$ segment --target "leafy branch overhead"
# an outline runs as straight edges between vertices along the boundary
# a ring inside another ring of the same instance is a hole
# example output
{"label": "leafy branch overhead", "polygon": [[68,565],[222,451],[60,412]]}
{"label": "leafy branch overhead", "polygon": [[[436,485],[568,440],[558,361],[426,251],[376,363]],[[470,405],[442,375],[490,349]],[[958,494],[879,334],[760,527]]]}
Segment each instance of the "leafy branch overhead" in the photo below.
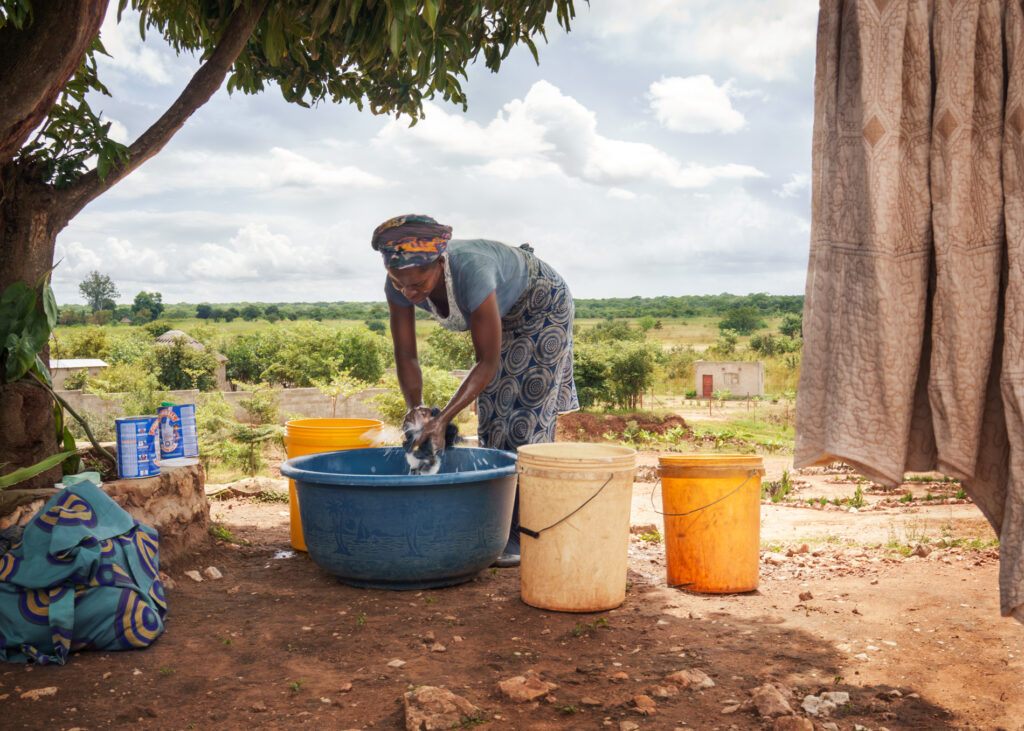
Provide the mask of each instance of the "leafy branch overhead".
{"label": "leafy branch overhead", "polygon": [[[110,94],[97,75],[96,54],[107,54],[99,37],[93,40],[74,74],[64,86],[44,122],[19,152],[19,161],[37,171],[38,179],[59,189],[74,183],[94,167],[96,180],[86,202],[100,193],[112,170],[120,171],[110,182],[115,182],[158,151],[196,108],[203,104],[217,87],[198,89],[199,76],[233,35],[238,55],[219,64],[229,74],[226,89],[255,95],[274,83],[287,101],[308,107],[324,101],[350,102],[375,114],[408,115],[414,124],[421,117],[423,100],[438,95],[465,108],[468,102],[459,78],[466,79],[466,66],[482,54],[487,68],[496,72],[515,46],[523,42],[539,62],[534,36],[545,37],[545,19],[555,9],[558,23],[568,30],[575,12],[572,0],[444,2],[440,0],[352,0],[220,2],[189,0],[118,0],[118,18],[129,7],[140,12],[140,34],[155,30],[179,53],[196,53],[205,64],[166,115],[129,147],[109,138],[111,123],[92,110],[88,99]],[[1,0],[0,29],[7,23],[19,29],[32,21],[32,3],[27,0]],[[265,6],[245,39],[242,34],[241,12],[255,13]]]}

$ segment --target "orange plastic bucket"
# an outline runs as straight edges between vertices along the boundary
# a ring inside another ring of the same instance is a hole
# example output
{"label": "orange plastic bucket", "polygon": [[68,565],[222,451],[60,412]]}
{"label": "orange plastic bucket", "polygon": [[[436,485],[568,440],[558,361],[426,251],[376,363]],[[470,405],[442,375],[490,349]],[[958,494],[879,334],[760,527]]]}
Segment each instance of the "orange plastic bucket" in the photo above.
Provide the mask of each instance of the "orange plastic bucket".
{"label": "orange plastic bucket", "polygon": [[[383,424],[380,420],[347,418],[349,419],[305,419],[288,421],[285,426],[284,441],[288,458],[326,452],[377,446],[383,441]],[[294,482],[289,479],[290,534],[291,544],[294,549],[305,551],[306,547],[303,536]]]}
{"label": "orange plastic bucket", "polygon": [[755,590],[759,581],[760,487],[764,469],[761,457],[745,455],[672,455],[660,457],[662,496],[663,501],[668,584],[703,593],[737,593]]}

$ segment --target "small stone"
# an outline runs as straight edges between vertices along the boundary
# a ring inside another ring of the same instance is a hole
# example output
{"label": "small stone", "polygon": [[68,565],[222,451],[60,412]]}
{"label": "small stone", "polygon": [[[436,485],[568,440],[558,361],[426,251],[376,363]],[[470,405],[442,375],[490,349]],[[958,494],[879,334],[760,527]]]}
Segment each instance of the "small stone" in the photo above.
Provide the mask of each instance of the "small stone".
{"label": "small stone", "polygon": [[223,574],[214,566],[209,566],[202,572],[205,576],[212,580],[218,580],[223,578]]}
{"label": "small stone", "polygon": [[351,691],[353,686],[351,682],[347,682],[339,685],[339,692],[345,693]]}
{"label": "small stone", "polygon": [[463,641],[463,637],[462,637],[458,635],[454,635],[452,639],[453,641],[458,643]]}
{"label": "small stone", "polygon": [[880,582],[879,581],[876,577],[876,579],[872,579],[869,583],[872,585],[876,585]]}
{"label": "small stone", "polygon": [[642,715],[653,715],[657,713],[657,706],[655,701],[647,695],[639,695],[638,696],[634,696],[633,701],[636,707],[636,712]]}
{"label": "small stone", "polygon": [[256,701],[250,708],[250,711],[254,713],[260,713],[267,712],[268,709],[264,702],[260,701]]}
{"label": "small stone", "polygon": [[635,731],[641,727],[639,725],[631,721],[620,721],[619,726],[619,731]]}
{"label": "small stone", "polygon": [[196,570],[189,570],[184,572],[185,576],[189,578],[198,583],[202,583],[203,579],[199,572]]}
{"label": "small stone", "polygon": [[422,638],[425,643],[432,643],[436,642],[436,637],[433,631],[428,631]]}
{"label": "small stone", "polygon": [[518,703],[535,701],[546,696],[549,692],[558,688],[556,684],[546,682],[540,679],[536,672],[531,669],[523,675],[513,677],[497,682],[500,692],[514,702]]}
{"label": "small stone", "polygon": [[327,697],[321,697],[320,699],[321,703],[326,704],[328,705],[332,703],[331,699]]}
{"label": "small stone", "polygon": [[136,676],[141,675],[143,674],[141,670],[137,668],[134,668],[132,674]]}
{"label": "small stone", "polygon": [[442,729],[460,728],[465,718],[478,718],[481,710],[468,700],[445,689],[431,686],[422,686],[404,694],[403,699],[405,710],[406,731],[436,731]]}
{"label": "small stone", "polygon": [[56,695],[59,689],[55,686],[51,686],[22,692],[20,696],[21,699],[38,700],[44,697]]}
{"label": "small stone", "polygon": [[765,684],[754,689],[751,694],[753,702],[758,712],[762,716],[770,717],[788,715],[792,715],[793,711],[782,692],[775,686],[771,684]]}
{"label": "small stone", "polygon": [[784,716],[776,719],[772,727],[773,731],[814,731],[814,724],[808,719],[797,716]]}
{"label": "small stone", "polygon": [[580,704],[584,706],[596,707],[604,705],[601,701],[588,696],[587,696],[580,699]]}
{"label": "small stone", "polygon": [[732,704],[726,706],[722,708],[721,713],[724,715],[729,715],[735,713],[740,710],[742,706],[739,704]]}
{"label": "small stone", "polygon": [[430,648],[430,652],[445,652],[447,647],[439,642],[435,642]]}
{"label": "small stone", "polygon": [[809,601],[813,599],[813,594],[809,591],[799,593],[799,599],[802,601]]}
{"label": "small stone", "polygon": [[814,716],[830,716],[832,711],[837,707],[835,703],[824,698],[812,695],[808,695],[803,700],[801,707],[808,714]]}
{"label": "small stone", "polygon": [[163,572],[160,572],[160,580],[163,585],[165,589],[172,590],[176,588],[176,583],[170,576]]}
{"label": "small stone", "polygon": [[831,692],[825,692],[820,695],[821,698],[829,701],[839,706],[850,702],[850,696],[848,692],[833,691]]}
{"label": "small stone", "polygon": [[104,679],[108,679],[112,676],[112,672],[108,671],[109,672],[105,672],[102,677]]}
{"label": "small stone", "polygon": [[403,667],[406,663],[406,661],[397,658],[388,662],[386,666],[393,668],[399,668]]}
{"label": "small stone", "polygon": [[897,689],[893,689],[886,692],[886,696],[893,699],[901,698],[903,696],[902,692]]}
{"label": "small stone", "polygon": [[665,677],[666,680],[684,689],[697,689],[710,688],[715,686],[714,681],[705,673],[698,669],[685,669],[671,674]]}
{"label": "small stone", "polygon": [[680,691],[676,685],[662,686],[658,685],[653,688],[650,693],[653,697],[664,699],[678,695]]}
{"label": "small stone", "polygon": [[609,676],[613,680],[629,680],[629,675],[623,671],[619,671]]}
{"label": "small stone", "polygon": [[931,547],[924,544],[917,544],[915,548],[911,551],[910,556],[916,556],[924,558],[931,554],[933,550]]}

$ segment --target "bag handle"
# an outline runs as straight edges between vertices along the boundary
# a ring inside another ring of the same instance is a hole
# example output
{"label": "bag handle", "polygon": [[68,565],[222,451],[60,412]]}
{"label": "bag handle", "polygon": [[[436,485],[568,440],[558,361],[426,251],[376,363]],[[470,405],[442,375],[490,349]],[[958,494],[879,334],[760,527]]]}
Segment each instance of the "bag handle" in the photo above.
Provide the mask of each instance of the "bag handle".
{"label": "bag handle", "polygon": [[571,517],[596,498],[610,482],[613,478],[615,473],[611,473],[608,478],[596,492],[582,504],[567,515],[545,528],[535,531],[520,525],[518,529],[519,533],[535,539],[539,538],[540,534],[555,527]]}
{"label": "bag handle", "polygon": [[[748,483],[750,479],[761,474],[761,470],[748,470],[748,474],[747,478],[731,491],[709,503],[698,508],[681,513],[666,513],[658,510],[655,505],[654,500],[654,494],[657,489],[658,485],[653,488],[650,495],[652,509],[660,515],[668,517],[681,517],[702,511],[724,500],[737,492]],[[661,484],[661,479],[659,476],[659,484]]]}

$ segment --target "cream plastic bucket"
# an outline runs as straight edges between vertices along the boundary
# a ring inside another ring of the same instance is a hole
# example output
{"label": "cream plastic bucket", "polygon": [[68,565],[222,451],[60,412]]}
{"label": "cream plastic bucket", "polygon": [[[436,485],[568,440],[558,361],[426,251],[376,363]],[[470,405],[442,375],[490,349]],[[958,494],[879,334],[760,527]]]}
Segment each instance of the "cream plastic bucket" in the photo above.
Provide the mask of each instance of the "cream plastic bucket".
{"label": "cream plastic bucket", "polygon": [[521,446],[518,451],[521,541],[521,597],[526,604],[544,609],[568,612],[596,612],[618,607],[625,599],[630,516],[633,480],[636,464],[636,450],[622,446],[584,443],[552,443]]}
{"label": "cream plastic bucket", "polygon": [[[338,418],[334,419],[305,419],[288,421],[285,426],[284,441],[288,458],[326,452],[378,446],[383,441],[383,424],[380,420],[367,419]],[[297,550],[306,551],[294,482],[289,478],[290,530],[290,543]]]}

